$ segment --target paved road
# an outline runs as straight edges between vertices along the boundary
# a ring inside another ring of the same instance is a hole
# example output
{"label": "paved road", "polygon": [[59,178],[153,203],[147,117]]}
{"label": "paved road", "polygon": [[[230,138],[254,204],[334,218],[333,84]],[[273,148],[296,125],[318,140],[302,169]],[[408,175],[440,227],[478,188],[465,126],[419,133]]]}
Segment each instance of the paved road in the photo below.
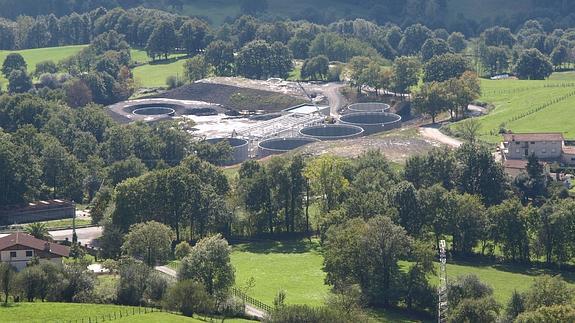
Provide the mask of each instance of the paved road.
{"label": "paved road", "polygon": [[[102,236],[102,227],[97,226],[91,227],[75,229],[78,237],[78,241],[82,243],[82,245],[89,244],[94,240]],[[67,237],[71,242],[72,238],[72,229],[63,230],[49,231],[49,232],[55,240],[65,240]],[[0,238],[9,235],[7,234],[0,234]]]}
{"label": "paved road", "polygon": [[452,147],[456,148],[462,145],[462,141],[446,135],[440,132],[438,126],[427,125],[425,126],[421,126],[419,129],[420,134],[425,137],[439,142]]}
{"label": "paved road", "polygon": [[[245,311],[247,315],[261,319],[263,319],[266,315],[266,313],[248,304],[245,304]],[[165,266],[156,266],[155,268],[156,270],[173,277],[177,279],[177,272],[173,269],[169,267]]]}

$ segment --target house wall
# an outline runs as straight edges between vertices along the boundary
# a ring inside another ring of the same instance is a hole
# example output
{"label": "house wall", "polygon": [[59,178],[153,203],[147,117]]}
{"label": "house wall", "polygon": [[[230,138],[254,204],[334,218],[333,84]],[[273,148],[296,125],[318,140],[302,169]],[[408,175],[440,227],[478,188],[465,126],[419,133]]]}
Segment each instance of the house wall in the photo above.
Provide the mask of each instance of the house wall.
{"label": "house wall", "polygon": [[575,154],[573,154],[563,153],[562,160],[562,162],[568,165],[572,165],[571,166],[575,165]]}
{"label": "house wall", "polygon": [[507,158],[512,159],[522,159],[534,153],[536,157],[543,160],[548,159],[556,159],[561,158],[562,154],[563,141],[537,141],[533,142],[525,141],[512,141],[508,143],[508,153]]}
{"label": "house wall", "polygon": [[[40,258],[40,262],[51,262],[57,264],[62,264],[62,258],[58,256],[43,250],[37,250],[23,246],[17,245],[4,250],[0,251],[0,262],[9,262],[13,266],[19,271],[26,267],[28,263],[36,256]],[[26,251],[32,251],[32,256],[26,256]],[[10,257],[11,252],[16,252],[16,257]]]}

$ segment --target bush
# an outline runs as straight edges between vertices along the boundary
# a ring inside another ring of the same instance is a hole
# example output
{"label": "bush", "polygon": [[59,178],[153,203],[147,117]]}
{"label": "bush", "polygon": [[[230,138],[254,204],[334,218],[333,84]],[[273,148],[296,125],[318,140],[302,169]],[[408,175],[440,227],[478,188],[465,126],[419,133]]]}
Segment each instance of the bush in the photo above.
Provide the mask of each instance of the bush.
{"label": "bush", "polygon": [[174,89],[183,85],[184,85],[184,80],[175,76],[169,76],[168,78],[167,76],[166,83],[169,89]]}
{"label": "bush", "polygon": [[192,249],[192,248],[188,242],[184,241],[182,241],[176,246],[175,251],[175,257],[180,260],[187,256],[191,253]]}
{"label": "bush", "polygon": [[207,292],[202,284],[191,280],[184,280],[177,283],[168,289],[163,301],[165,309],[181,312],[183,315],[191,317],[196,313],[207,314],[212,314],[215,306],[215,301]]}
{"label": "bush", "polygon": [[161,301],[165,295],[168,288],[168,282],[164,275],[158,272],[151,272],[147,279],[146,284],[147,285],[144,293],[144,297],[147,303],[159,305]]}
{"label": "bush", "polygon": [[223,301],[219,302],[217,310],[218,314],[222,315],[226,317],[242,317],[245,313],[245,305],[243,301],[235,297],[229,297]]}
{"label": "bush", "polygon": [[273,323],[289,323],[312,322],[325,322],[336,323],[359,322],[366,321],[364,317],[346,315],[337,309],[329,307],[324,307],[316,308],[305,305],[290,305],[281,307],[275,310],[264,322]]}

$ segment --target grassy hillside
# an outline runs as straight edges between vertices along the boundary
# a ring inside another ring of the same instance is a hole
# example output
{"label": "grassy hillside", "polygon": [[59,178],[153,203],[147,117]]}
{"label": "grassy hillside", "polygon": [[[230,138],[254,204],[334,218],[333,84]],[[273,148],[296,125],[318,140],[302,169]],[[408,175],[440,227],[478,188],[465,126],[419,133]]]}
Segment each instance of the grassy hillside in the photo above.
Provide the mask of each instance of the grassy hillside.
{"label": "grassy hillside", "polygon": [[91,317],[93,321],[97,317],[101,318],[109,315],[113,316],[115,312],[118,317],[121,310],[124,314],[128,312],[131,314],[139,309],[131,307],[112,305],[65,303],[36,302],[34,303],[10,303],[8,307],[0,306],[0,322],[38,322],[79,320],[83,319],[87,321]]}
{"label": "grassy hillside", "polygon": [[170,76],[177,76],[183,79],[183,65],[186,59],[181,59],[177,60],[173,59],[168,61],[163,61],[155,63],[151,63],[133,68],[133,74],[137,85],[143,87],[166,87],[166,79]]}
{"label": "grassy hillside", "polygon": [[575,125],[572,121],[575,117],[575,73],[569,72],[567,73],[556,73],[549,80],[541,81],[509,80],[481,80],[482,96],[480,100],[494,105],[495,109],[485,116],[479,118],[481,124],[480,139],[493,143],[500,141],[501,137],[497,132],[502,128],[516,132],[563,132],[568,139],[575,139]]}

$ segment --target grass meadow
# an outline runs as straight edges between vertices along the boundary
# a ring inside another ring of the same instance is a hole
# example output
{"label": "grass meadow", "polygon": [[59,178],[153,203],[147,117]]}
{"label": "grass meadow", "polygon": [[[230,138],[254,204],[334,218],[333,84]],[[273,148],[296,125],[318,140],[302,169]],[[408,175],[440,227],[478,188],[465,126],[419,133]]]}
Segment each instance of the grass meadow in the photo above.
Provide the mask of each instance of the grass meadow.
{"label": "grass meadow", "polygon": [[481,101],[492,104],[495,108],[486,115],[479,118],[480,122],[480,139],[490,143],[498,143],[502,137],[498,134],[500,127],[515,132],[561,132],[569,139],[575,139],[575,89],[575,73],[571,72],[554,73],[549,80],[536,81],[518,80],[481,80],[482,92]]}

